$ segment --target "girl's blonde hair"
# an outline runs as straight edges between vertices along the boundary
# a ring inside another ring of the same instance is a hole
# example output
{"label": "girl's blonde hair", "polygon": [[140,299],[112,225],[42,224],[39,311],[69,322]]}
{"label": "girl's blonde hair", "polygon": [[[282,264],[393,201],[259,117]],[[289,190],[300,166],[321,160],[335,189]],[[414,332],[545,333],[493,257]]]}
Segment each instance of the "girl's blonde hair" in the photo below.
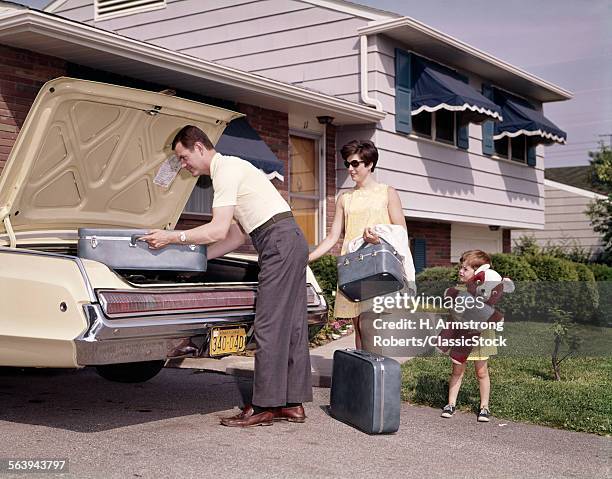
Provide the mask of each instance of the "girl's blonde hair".
{"label": "girl's blonde hair", "polygon": [[459,261],[460,264],[467,263],[467,265],[474,269],[476,269],[484,264],[491,264],[491,259],[489,255],[484,251],[475,249],[476,250],[470,250],[463,253]]}

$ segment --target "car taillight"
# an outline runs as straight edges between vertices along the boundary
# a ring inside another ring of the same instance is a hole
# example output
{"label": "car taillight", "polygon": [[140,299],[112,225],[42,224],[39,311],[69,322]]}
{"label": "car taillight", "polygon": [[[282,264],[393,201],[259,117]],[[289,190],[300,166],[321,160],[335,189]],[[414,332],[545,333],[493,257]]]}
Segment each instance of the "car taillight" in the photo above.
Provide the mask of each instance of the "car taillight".
{"label": "car taillight", "polygon": [[307,302],[309,306],[317,306],[321,303],[320,298],[318,294],[314,288],[311,284],[307,284]]}
{"label": "car taillight", "polygon": [[220,291],[211,291],[165,292],[148,291],[144,292],[137,291],[99,291],[98,295],[104,311],[109,316],[135,314],[149,314],[169,312],[184,312],[229,309],[238,309],[253,308],[255,304],[255,291]]}

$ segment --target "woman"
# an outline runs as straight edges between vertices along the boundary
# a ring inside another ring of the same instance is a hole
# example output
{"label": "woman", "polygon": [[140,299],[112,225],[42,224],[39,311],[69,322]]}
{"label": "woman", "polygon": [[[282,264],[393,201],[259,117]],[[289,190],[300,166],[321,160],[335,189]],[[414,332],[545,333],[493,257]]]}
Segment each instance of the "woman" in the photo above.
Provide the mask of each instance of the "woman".
{"label": "woman", "polygon": [[[371,141],[361,141],[353,140],[342,147],[341,154],[346,168],[355,184],[353,189],[340,195],[337,200],[334,220],[329,235],[309,254],[309,262],[316,260],[325,254],[337,243],[341,236],[344,237],[341,254],[345,254],[350,241],[361,234],[367,243],[377,244],[381,241],[371,228],[377,224],[392,224],[399,225],[406,229],[406,224],[399,196],[395,189],[389,186],[376,182],[372,174],[378,161],[378,150]],[[354,326],[356,348],[361,349],[362,345],[359,318],[361,313],[360,304],[351,301],[337,290],[335,300],[335,318],[350,318]]]}

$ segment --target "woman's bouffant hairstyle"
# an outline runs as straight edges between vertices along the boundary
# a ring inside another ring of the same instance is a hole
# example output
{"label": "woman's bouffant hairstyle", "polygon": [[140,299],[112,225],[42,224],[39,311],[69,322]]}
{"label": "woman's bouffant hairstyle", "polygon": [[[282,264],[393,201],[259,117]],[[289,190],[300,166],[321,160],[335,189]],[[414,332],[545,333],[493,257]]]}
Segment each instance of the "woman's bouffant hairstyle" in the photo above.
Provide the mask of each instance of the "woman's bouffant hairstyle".
{"label": "woman's bouffant hairstyle", "polygon": [[467,265],[474,269],[476,269],[484,264],[488,264],[491,265],[491,259],[489,255],[485,252],[481,250],[470,250],[463,253],[459,261],[459,264],[467,263]]}
{"label": "woman's bouffant hairstyle", "polygon": [[212,150],[214,147],[207,135],[198,127],[191,125],[186,125],[176,134],[172,142],[172,149],[174,150],[176,146],[179,142],[186,148],[191,151],[193,151],[195,142],[201,142],[207,150]]}
{"label": "woman's bouffant hairstyle", "polygon": [[378,159],[378,151],[374,143],[368,140],[353,140],[344,145],[341,149],[341,156],[346,162],[351,156],[356,155],[363,161],[365,166],[372,165],[371,171],[373,172],[376,166]]}

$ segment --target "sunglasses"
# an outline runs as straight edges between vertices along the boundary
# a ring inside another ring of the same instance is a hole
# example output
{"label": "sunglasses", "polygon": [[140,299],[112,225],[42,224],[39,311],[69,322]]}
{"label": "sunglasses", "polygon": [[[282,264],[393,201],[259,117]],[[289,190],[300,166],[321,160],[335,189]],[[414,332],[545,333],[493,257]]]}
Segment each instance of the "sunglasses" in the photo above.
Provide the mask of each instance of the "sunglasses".
{"label": "sunglasses", "polygon": [[344,166],[347,168],[349,168],[349,166],[353,166],[351,167],[356,168],[358,167],[360,163],[366,163],[362,160],[353,160],[349,162],[350,161],[345,160],[344,162]]}

